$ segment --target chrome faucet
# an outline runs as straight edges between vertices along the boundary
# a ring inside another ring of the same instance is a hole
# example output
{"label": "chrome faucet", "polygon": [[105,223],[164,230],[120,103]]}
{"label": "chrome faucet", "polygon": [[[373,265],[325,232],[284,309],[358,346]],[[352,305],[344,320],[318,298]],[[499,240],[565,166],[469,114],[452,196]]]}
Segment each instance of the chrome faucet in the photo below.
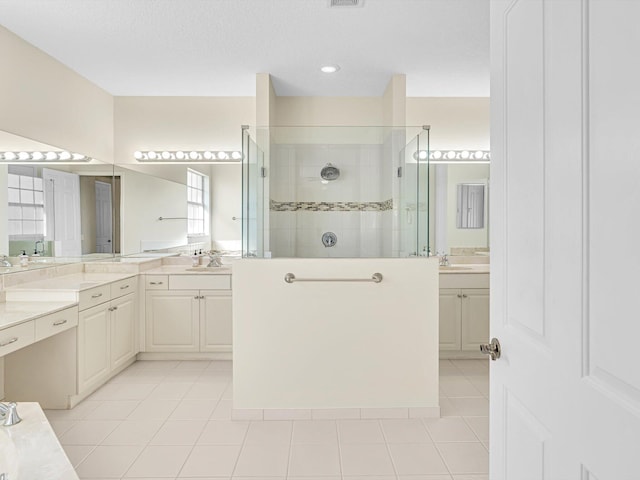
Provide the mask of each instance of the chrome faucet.
{"label": "chrome faucet", "polygon": [[7,267],[11,267],[13,266],[9,260],[8,259],[7,255],[2,255],[2,259],[0,261],[0,266]]}
{"label": "chrome faucet", "polygon": [[220,257],[219,254],[212,252],[208,252],[210,259],[209,264],[208,262],[207,267],[223,267],[222,262]]}
{"label": "chrome faucet", "polygon": [[17,410],[17,405],[14,401],[9,403],[0,403],[0,416],[2,419],[2,426],[12,426],[18,423],[22,420],[19,416]]}
{"label": "chrome faucet", "polygon": [[448,255],[445,253],[443,253],[440,258],[439,265],[442,266],[449,266],[449,262]]}

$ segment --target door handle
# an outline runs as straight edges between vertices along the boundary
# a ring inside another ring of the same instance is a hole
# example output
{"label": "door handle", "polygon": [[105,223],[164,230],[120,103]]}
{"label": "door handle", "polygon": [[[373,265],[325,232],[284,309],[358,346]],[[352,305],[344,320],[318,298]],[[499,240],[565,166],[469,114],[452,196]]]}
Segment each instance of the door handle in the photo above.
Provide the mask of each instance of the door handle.
{"label": "door handle", "polygon": [[491,343],[487,344],[480,344],[480,351],[484,354],[490,355],[492,361],[494,361],[500,358],[501,354],[501,347],[500,343],[497,338],[492,338]]}

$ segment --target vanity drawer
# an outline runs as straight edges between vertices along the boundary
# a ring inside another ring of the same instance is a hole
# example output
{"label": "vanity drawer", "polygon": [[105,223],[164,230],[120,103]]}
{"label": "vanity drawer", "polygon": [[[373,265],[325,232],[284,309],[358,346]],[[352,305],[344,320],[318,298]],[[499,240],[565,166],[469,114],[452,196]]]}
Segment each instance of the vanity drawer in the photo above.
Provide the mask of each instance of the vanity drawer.
{"label": "vanity drawer", "polygon": [[191,289],[206,290],[231,290],[231,276],[222,274],[198,274],[196,275],[171,275],[169,278],[169,288],[173,290],[187,290]]}
{"label": "vanity drawer", "polygon": [[0,331],[0,357],[5,355],[31,344],[35,342],[35,330],[33,321],[29,321]]}
{"label": "vanity drawer", "polygon": [[145,286],[146,290],[168,290],[168,275],[146,275],[145,282]]}
{"label": "vanity drawer", "polygon": [[134,276],[129,278],[114,282],[110,286],[110,291],[111,299],[117,298],[124,295],[131,293],[135,293],[137,289],[137,277]]}
{"label": "vanity drawer", "polygon": [[78,324],[78,307],[72,307],[43,317],[41,317],[35,320],[35,341],[38,341],[61,332],[77,326]]}
{"label": "vanity drawer", "polygon": [[99,304],[110,300],[110,285],[102,285],[104,286],[95,287],[90,289],[84,290],[79,292],[79,309],[84,310]]}

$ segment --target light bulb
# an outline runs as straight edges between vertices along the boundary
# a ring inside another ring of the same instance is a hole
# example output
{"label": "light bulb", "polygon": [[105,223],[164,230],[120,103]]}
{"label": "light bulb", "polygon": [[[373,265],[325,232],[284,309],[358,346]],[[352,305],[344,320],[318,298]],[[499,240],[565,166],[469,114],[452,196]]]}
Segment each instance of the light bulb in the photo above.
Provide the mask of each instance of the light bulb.
{"label": "light bulb", "polygon": [[320,70],[324,73],[334,73],[341,69],[340,68],[338,65],[324,65],[326,66],[322,66]]}
{"label": "light bulb", "polygon": [[451,150],[453,151],[449,151],[446,156],[449,159],[454,159],[456,155],[455,151]]}
{"label": "light bulb", "polygon": [[427,159],[428,155],[428,152],[425,150],[420,150],[418,156],[420,160],[424,160]]}
{"label": "light bulb", "polygon": [[154,151],[149,151],[147,155],[150,160],[156,160],[158,156],[156,152]]}
{"label": "light bulb", "polygon": [[41,152],[33,152],[31,156],[33,160],[39,161],[44,159],[44,154]]}
{"label": "light bulb", "polygon": [[137,160],[141,160],[145,157],[144,156],[143,152],[139,151],[135,151],[137,152],[134,152],[134,158]]}
{"label": "light bulb", "polygon": [[463,159],[468,159],[470,155],[469,151],[465,151],[467,150],[460,152],[460,157]]}
{"label": "light bulb", "polygon": [[438,158],[439,160],[442,156],[442,152],[440,151],[435,151],[432,153],[432,157],[437,160]]}
{"label": "light bulb", "polygon": [[161,155],[162,159],[165,160],[170,160],[171,158],[171,153],[168,151],[163,151]]}
{"label": "light bulb", "polygon": [[226,152],[220,151],[222,152],[218,152],[218,159],[220,160],[224,160],[228,159],[228,154]]}
{"label": "light bulb", "polygon": [[22,161],[27,160],[29,160],[31,157],[29,153],[23,151],[18,153],[18,159]]}
{"label": "light bulb", "polygon": [[175,155],[177,160],[184,160],[185,158],[185,153],[182,151],[177,151]]}
{"label": "light bulb", "polygon": [[73,153],[72,155],[72,159],[75,161],[81,161],[86,159],[87,157],[81,154],[77,153]]}
{"label": "light bulb", "polygon": [[198,160],[200,158],[199,153],[195,151],[191,151],[189,154],[189,158],[192,160]]}
{"label": "light bulb", "polygon": [[207,160],[212,160],[214,158],[214,154],[210,151],[205,151],[203,155],[203,157]]}
{"label": "light bulb", "polygon": [[477,151],[476,151],[474,155],[475,159],[479,159],[478,160],[483,158],[483,152],[479,150]]}
{"label": "light bulb", "polygon": [[235,152],[232,152],[232,158],[236,160],[238,160],[242,158],[242,156],[241,152],[237,151],[233,151]]}
{"label": "light bulb", "polygon": [[58,154],[55,152],[51,151],[46,153],[46,160],[50,161],[54,161],[58,159]]}
{"label": "light bulb", "polygon": [[5,160],[14,161],[17,157],[15,153],[13,152],[5,152],[4,156],[5,158]]}

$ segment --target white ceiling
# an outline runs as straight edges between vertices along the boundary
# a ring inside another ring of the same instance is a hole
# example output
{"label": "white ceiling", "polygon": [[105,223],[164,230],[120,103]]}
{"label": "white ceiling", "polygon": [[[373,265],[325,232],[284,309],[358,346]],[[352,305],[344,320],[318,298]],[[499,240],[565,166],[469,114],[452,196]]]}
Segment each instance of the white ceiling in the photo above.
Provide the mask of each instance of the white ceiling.
{"label": "white ceiling", "polygon": [[[0,0],[0,24],[41,49],[114,95],[203,96],[255,96],[255,73],[271,73],[277,95],[350,96],[378,96],[382,94],[391,76],[398,73],[407,74],[407,96],[489,96],[489,0],[365,0],[362,7],[328,7],[329,0]],[[341,70],[334,75],[321,74],[318,68],[327,63],[340,65]]]}

